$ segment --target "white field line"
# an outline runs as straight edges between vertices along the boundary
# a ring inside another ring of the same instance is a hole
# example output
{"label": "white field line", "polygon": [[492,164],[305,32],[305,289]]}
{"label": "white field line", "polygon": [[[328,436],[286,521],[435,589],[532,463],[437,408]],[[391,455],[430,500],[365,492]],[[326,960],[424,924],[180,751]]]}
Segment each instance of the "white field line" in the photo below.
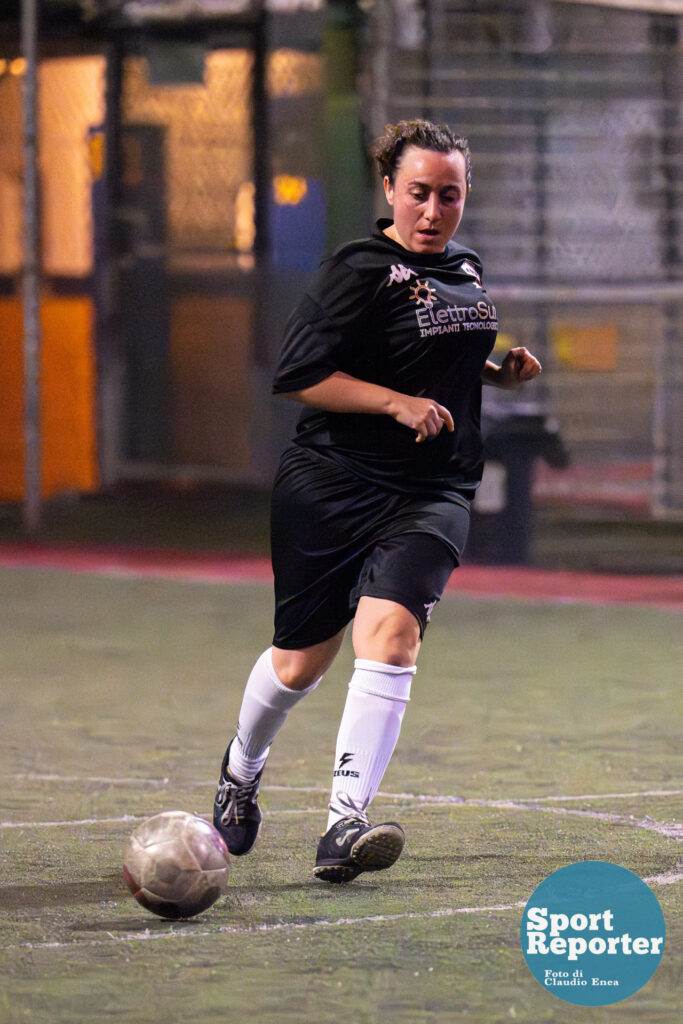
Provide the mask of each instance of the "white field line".
{"label": "white field line", "polygon": [[634,827],[659,834],[678,841],[683,841],[683,823],[670,823],[660,822],[647,816],[641,818],[619,815],[611,813],[526,803],[521,804],[510,801],[467,801],[471,805],[478,805],[486,807],[522,811],[533,811],[557,815],[588,818],[611,824]]}
{"label": "white field line", "polygon": [[[642,879],[648,886],[662,886],[676,883],[683,880],[683,870],[672,870],[672,871],[657,875],[645,877]],[[683,862],[679,866],[683,865]]]}
{"label": "white field line", "polygon": [[[119,936],[108,931],[108,940],[75,940],[68,942],[26,943],[2,948],[6,951],[21,949],[46,949],[101,946],[141,941],[153,941],[162,939],[211,937],[217,934],[233,934],[238,935],[307,930],[313,928],[354,926],[408,920],[423,920],[453,917],[457,915],[502,912],[524,908],[525,900],[516,903],[478,907],[447,908],[426,912],[407,912],[398,914],[364,916],[355,918],[325,919],[303,922],[283,922],[246,926],[219,926],[210,929],[189,927],[181,931],[169,930],[152,932],[148,929]],[[512,800],[490,800],[445,796],[382,793],[383,798],[429,806],[450,807],[476,806],[519,811],[537,811],[554,814],[587,817],[613,824],[646,829],[674,839],[683,838],[681,826],[669,825],[647,818],[639,820],[614,814],[541,805],[542,800],[567,800],[679,795],[681,790],[654,790],[627,794],[592,794],[579,797],[565,796]],[[125,815],[117,817],[43,822],[0,822],[0,828],[40,828],[132,823],[144,819],[145,815]],[[683,871],[678,869],[643,879],[649,886],[663,886],[683,881]],[[321,808],[302,808],[296,809],[270,810],[269,817],[293,814],[321,814]],[[327,791],[317,787],[299,787],[271,786],[271,790],[315,793]],[[70,781],[91,781],[68,777]],[[159,783],[167,780],[139,780]],[[120,780],[97,780],[115,782]]]}
{"label": "white field line", "polygon": [[[442,807],[478,807],[525,812],[530,811],[572,817],[581,817],[616,825],[642,829],[679,841],[683,841],[683,823],[660,822],[648,816],[639,818],[600,811],[585,810],[532,803],[527,800],[489,800],[461,797],[379,793],[380,797],[391,798],[404,803],[412,802],[419,806]],[[0,829],[23,829],[83,826],[128,823],[145,820],[148,815],[126,815],[112,817],[40,821],[0,821]],[[321,814],[321,807],[306,807],[302,808],[272,809],[268,811],[268,817],[276,817],[296,815]],[[314,788],[313,792],[325,792]],[[278,787],[282,790],[288,787]]]}
{"label": "white field line", "polygon": [[0,822],[0,829],[22,829],[64,827],[74,827],[94,825],[126,823],[145,820],[149,815],[125,815],[116,817],[45,821]]}
{"label": "white field line", "polygon": [[[511,801],[463,800],[456,806],[467,807],[473,806],[513,811],[530,811],[570,817],[582,817],[614,825],[640,829],[658,834],[679,842],[683,841],[683,825],[660,822],[650,818],[639,819],[603,812],[586,811],[537,805],[517,804]],[[116,817],[45,821],[0,822],[0,830],[70,827],[84,827],[98,825],[136,823],[144,820],[151,815],[124,815]],[[268,818],[304,815],[320,815],[324,811],[319,807],[288,809],[274,809],[267,811]],[[433,801],[429,806],[440,807],[450,807],[455,806],[448,802],[437,803]],[[203,815],[208,821],[209,815]]]}
{"label": "white field line", "polygon": [[[57,949],[62,948],[108,946],[133,942],[191,938],[211,938],[218,934],[249,935],[277,932],[304,931],[317,928],[365,926],[410,920],[432,920],[458,916],[501,912],[522,909],[527,905],[525,900],[507,904],[469,907],[448,907],[431,911],[362,916],[353,918],[321,919],[303,922],[298,921],[269,923],[242,926],[236,925],[220,925],[210,929],[188,926],[177,932],[171,924],[167,930],[131,932],[120,936],[107,931],[108,939],[88,940],[75,939],[70,942],[21,943],[17,945],[2,947],[4,951],[23,949]],[[654,876],[643,879],[647,885],[660,885],[671,884],[683,879],[683,872],[670,872],[665,875]]]}
{"label": "white field line", "polygon": [[[413,795],[412,800],[419,806],[426,806],[438,808],[451,807],[477,807],[525,812],[529,811],[543,813],[576,817],[584,817],[611,824],[634,827],[657,833],[678,841],[683,841],[683,823],[674,823],[660,822],[648,816],[641,817],[618,815],[613,813],[542,805],[512,800],[491,800],[460,798],[455,799],[434,797],[423,798]],[[322,814],[321,808],[269,809],[268,816],[282,816],[302,814]],[[377,794],[386,798],[393,794]],[[404,798],[403,803],[410,802]]]}
{"label": "white field line", "polygon": [[46,949],[101,946],[131,942],[175,939],[212,937],[218,934],[251,935],[273,932],[304,931],[313,928],[336,928],[360,925],[369,925],[408,920],[424,920],[485,913],[502,912],[525,908],[525,900],[516,903],[475,907],[447,908],[423,912],[411,912],[383,915],[372,915],[353,918],[321,919],[306,921],[279,922],[240,926],[236,925],[219,925],[211,929],[188,926],[177,932],[171,924],[167,930],[131,932],[120,936],[107,931],[108,940],[74,940],[66,942],[23,943],[11,946],[0,947],[5,951],[23,949]]}
{"label": "white field line", "polygon": [[521,803],[567,802],[606,799],[625,799],[642,797],[683,795],[683,788],[673,790],[658,790],[638,791],[622,793],[608,793],[573,795],[551,795],[536,797],[522,797],[514,798],[514,802]]}
{"label": "white field line", "polygon": [[[107,946],[135,942],[190,938],[210,938],[218,934],[243,935],[293,931],[306,931],[317,928],[363,926],[410,920],[430,920],[466,915],[501,912],[522,909],[526,906],[526,901],[518,901],[514,903],[472,907],[451,907],[425,912],[408,912],[385,915],[371,915],[352,918],[324,919],[302,922],[280,922],[241,926],[217,926],[212,929],[189,927],[177,932],[171,924],[167,930],[131,932],[120,936],[107,931],[108,940],[75,940],[64,942],[23,943],[1,947],[4,952],[22,949],[52,949]],[[663,875],[653,876],[643,879],[647,885],[667,885],[683,880],[683,872],[670,872]]]}
{"label": "white field line", "polygon": [[[6,777],[16,780],[75,783],[85,785],[94,783],[115,786],[119,785],[164,786],[169,785],[171,781],[170,777],[122,777],[63,775],[53,773],[26,773],[10,773]],[[608,799],[633,799],[641,797],[666,797],[683,795],[683,789],[652,789],[643,791],[617,792],[570,795],[561,794],[511,798],[514,803],[572,802]],[[379,790],[377,797],[394,800],[415,800],[422,803],[437,802],[464,803],[477,799],[451,795],[432,795],[407,792],[393,793]],[[296,786],[267,784],[262,787],[262,791],[314,793],[327,794],[330,789],[320,786]],[[187,788],[200,788],[214,786],[215,780],[194,780],[178,784]]]}
{"label": "white field line", "polygon": [[20,781],[77,783],[83,785],[89,784],[122,785],[161,786],[168,785],[171,781],[169,777],[148,778],[140,777],[116,777],[67,775],[40,773],[13,773],[10,778]]}

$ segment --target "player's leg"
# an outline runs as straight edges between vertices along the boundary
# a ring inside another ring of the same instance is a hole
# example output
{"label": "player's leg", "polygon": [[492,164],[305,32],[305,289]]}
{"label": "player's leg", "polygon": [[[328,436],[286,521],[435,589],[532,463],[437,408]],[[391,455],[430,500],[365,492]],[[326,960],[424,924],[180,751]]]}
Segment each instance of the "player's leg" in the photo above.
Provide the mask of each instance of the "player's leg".
{"label": "player's leg", "polygon": [[336,760],[327,825],[328,829],[353,809],[365,814],[378,789],[399,738],[401,726],[410,695],[421,638],[421,625],[408,609],[394,601],[364,596],[359,601],[353,628],[353,643],[356,659],[338,732],[335,756]]}
{"label": "player's leg", "polygon": [[353,641],[356,660],[338,733],[327,829],[319,844],[314,873],[320,879],[331,882],[348,882],[362,871],[383,869],[392,865],[401,854],[405,840],[403,830],[396,821],[372,825],[367,818],[367,808],[376,793],[396,745],[410,692],[421,635],[420,624],[411,612],[396,602],[361,596],[354,621]]}
{"label": "player's leg", "polygon": [[[275,607],[273,646],[260,656],[249,678],[240,707],[236,738],[231,742],[223,760],[213,818],[233,854],[245,854],[253,847],[262,819],[256,800],[261,776],[271,742],[296,703],[313,690],[339,650],[346,625],[352,616],[347,595],[354,582],[352,552],[353,529],[348,528],[351,537],[344,537],[345,515],[337,496],[348,486],[338,468],[322,464],[304,451],[290,450],[283,458],[273,491],[271,518],[271,551],[274,575]],[[356,575],[364,557],[361,549]],[[352,494],[347,495],[347,505],[352,505]]]}
{"label": "player's leg", "polygon": [[284,650],[274,646],[263,652],[252,670],[245,689],[239,714],[236,737],[231,745],[228,765],[231,775],[241,782],[249,782],[259,775],[266,761],[271,743],[283,725],[291,709],[305,696],[314,690],[334,659],[342,642],[345,628],[328,640],[301,650]]}
{"label": "player's leg", "polygon": [[220,831],[231,853],[238,856],[248,853],[255,843],[263,816],[257,802],[262,772],[273,740],[284,724],[289,712],[301,699],[314,690],[339,650],[345,630],[343,629],[330,639],[302,650],[283,650],[274,646],[264,651],[255,664],[247,682],[240,707],[237,730],[224,755],[214,806],[214,825]]}
{"label": "player's leg", "polygon": [[426,624],[457,561],[453,551],[437,537],[412,533],[378,546],[367,561],[359,586],[360,592],[353,629],[353,642],[356,659],[337,740],[327,831],[321,839],[314,874],[325,881],[346,882],[362,871],[388,868],[400,856],[404,841],[403,831],[395,821],[372,826],[367,819],[367,811],[378,789],[397,743],[416,668],[416,661]]}

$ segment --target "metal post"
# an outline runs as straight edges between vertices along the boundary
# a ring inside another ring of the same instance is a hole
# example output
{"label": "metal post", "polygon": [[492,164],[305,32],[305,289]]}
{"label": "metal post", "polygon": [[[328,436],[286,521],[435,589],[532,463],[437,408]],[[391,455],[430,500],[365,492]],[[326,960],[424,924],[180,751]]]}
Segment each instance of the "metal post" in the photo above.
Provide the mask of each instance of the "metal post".
{"label": "metal post", "polygon": [[262,2],[259,9],[258,20],[254,28],[253,39],[253,54],[252,91],[254,147],[255,223],[255,243],[254,248],[257,264],[262,268],[267,264],[270,247],[269,201],[271,185],[271,140],[269,134],[269,109],[266,80],[267,74],[269,19],[266,3]]}
{"label": "metal post", "polygon": [[[392,0],[378,0],[373,9],[370,66],[370,76],[369,117],[371,138],[377,138],[383,135],[385,126],[390,118],[389,105],[393,17]],[[386,206],[382,190],[375,186],[373,196],[374,215],[377,217],[386,214]]]}
{"label": "metal post", "polygon": [[24,252],[22,281],[24,337],[24,439],[25,445],[24,478],[25,493],[24,506],[24,527],[29,536],[39,529],[41,512],[40,370],[41,333],[40,316],[40,279],[37,129],[37,74],[38,0],[22,0],[21,17],[22,53],[26,63],[25,67],[23,97],[24,209]]}
{"label": "metal post", "polygon": [[[664,519],[682,512],[683,487],[680,442],[683,426],[680,408],[681,387],[680,327],[682,310],[680,303],[665,303],[662,308],[662,332],[655,363],[655,389],[653,409],[653,473],[651,497],[651,511],[654,518]],[[681,121],[678,94],[679,61],[678,52],[680,36],[677,20],[663,15],[652,15],[650,33],[654,64],[661,74],[661,107],[660,126],[661,138],[660,163],[664,184],[662,229],[661,234],[663,267],[666,275],[682,291],[680,281],[676,280],[676,268],[680,264],[682,249],[679,209],[680,173],[677,168],[677,147],[680,136]]]}

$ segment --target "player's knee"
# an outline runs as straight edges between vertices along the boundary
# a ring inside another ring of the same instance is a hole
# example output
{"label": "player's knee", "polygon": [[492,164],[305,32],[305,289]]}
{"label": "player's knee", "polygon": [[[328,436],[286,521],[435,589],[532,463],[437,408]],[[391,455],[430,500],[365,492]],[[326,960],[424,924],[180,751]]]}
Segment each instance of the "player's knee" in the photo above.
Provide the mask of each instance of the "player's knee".
{"label": "player's knee", "polygon": [[356,657],[366,658],[387,664],[407,667],[415,664],[420,645],[420,629],[418,621],[407,609],[392,602],[383,602],[359,608],[354,627],[353,641]]}
{"label": "player's knee", "polygon": [[313,663],[298,651],[277,651],[273,650],[273,666],[280,682],[285,686],[294,690],[304,689],[311,685],[319,678],[322,673],[318,666],[317,662]]}
{"label": "player's knee", "polygon": [[285,687],[295,690],[306,689],[318,680],[330,666],[341,644],[343,637],[343,631],[328,641],[313,647],[297,650],[288,650],[272,646],[272,659],[273,667],[279,679]]}
{"label": "player's knee", "polygon": [[[372,660],[376,660],[388,665],[407,667],[413,666],[416,661],[419,648],[419,630],[416,637],[411,630],[410,635],[404,632],[389,631],[385,634],[380,633],[377,638],[374,656]],[[359,658],[363,656],[358,654]]]}

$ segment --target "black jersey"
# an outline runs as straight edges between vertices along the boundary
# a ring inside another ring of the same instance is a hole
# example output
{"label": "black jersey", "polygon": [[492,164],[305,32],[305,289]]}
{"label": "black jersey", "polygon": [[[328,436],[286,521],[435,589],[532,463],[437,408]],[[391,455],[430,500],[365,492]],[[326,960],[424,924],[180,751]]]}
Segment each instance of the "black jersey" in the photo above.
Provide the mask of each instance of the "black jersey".
{"label": "black jersey", "polygon": [[442,429],[438,436],[417,445],[414,432],[388,416],[330,412],[305,406],[298,423],[295,443],[332,458],[359,476],[396,491],[454,496],[477,487],[482,474],[482,444],[480,427],[481,375],[495,341],[498,326],[495,308],[483,288],[478,254],[451,242],[442,254],[413,254],[383,234],[390,221],[379,221],[371,237],[344,245],[325,261],[289,320],[274,383],[274,393],[286,393],[315,385],[336,371],[406,394],[431,398],[450,409],[456,430]]}

